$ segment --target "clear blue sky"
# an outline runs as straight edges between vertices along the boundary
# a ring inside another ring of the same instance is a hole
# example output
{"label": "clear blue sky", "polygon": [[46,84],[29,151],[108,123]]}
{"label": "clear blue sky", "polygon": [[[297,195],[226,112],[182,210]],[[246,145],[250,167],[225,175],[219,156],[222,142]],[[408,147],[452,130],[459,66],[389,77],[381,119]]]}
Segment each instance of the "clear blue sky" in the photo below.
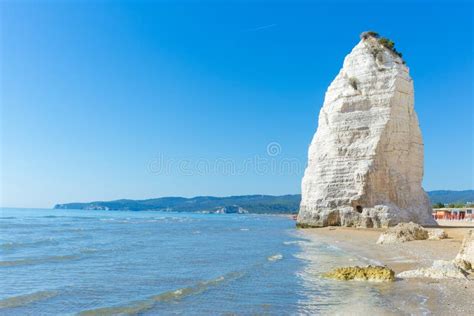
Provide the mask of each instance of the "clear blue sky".
{"label": "clear blue sky", "polygon": [[[155,2],[135,3],[96,1],[68,2],[25,2],[1,1],[1,206],[26,207],[49,207],[62,202],[174,196],[299,193],[309,143],[317,127],[317,119],[326,88],[341,68],[343,59],[357,42],[362,31],[374,30],[394,40],[406,59],[415,83],[415,104],[425,142],[425,189],[473,189],[473,9],[472,2],[346,2],[243,2]],[[214,166],[221,160],[235,164],[237,172],[222,172]],[[281,165],[286,160],[298,165],[290,170],[272,169],[271,164]],[[256,168],[246,160],[263,159],[268,169]],[[267,145],[276,141],[277,156],[267,155]],[[173,162],[165,171],[159,168],[160,162]]]}

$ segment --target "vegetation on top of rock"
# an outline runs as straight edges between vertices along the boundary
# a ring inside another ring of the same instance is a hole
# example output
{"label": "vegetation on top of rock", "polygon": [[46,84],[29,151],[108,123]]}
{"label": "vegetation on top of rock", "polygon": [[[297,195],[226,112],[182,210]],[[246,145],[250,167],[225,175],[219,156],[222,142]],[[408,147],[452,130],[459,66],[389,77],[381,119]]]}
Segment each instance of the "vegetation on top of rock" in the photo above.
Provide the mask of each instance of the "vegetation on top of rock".
{"label": "vegetation on top of rock", "polygon": [[370,265],[366,267],[352,266],[354,267],[343,267],[337,268],[331,271],[324,274],[325,277],[334,279],[339,280],[345,280],[368,281],[395,281],[395,275],[394,271],[384,266],[370,266]]}
{"label": "vegetation on top of rock", "polygon": [[395,43],[391,40],[387,38],[383,37],[377,39],[378,43],[385,47],[401,58],[402,58],[402,53],[398,51],[397,50],[395,47]]}
{"label": "vegetation on top of rock", "polygon": [[[371,37],[376,39],[379,44],[388,49],[393,53],[399,57],[402,58],[402,53],[398,51],[395,47],[395,43],[391,40],[385,37],[380,37],[379,33],[372,31],[367,31],[362,33],[361,32],[360,38],[364,40],[365,40]],[[374,49],[372,53],[373,53],[374,57],[381,51],[375,48]]]}
{"label": "vegetation on top of rock", "polygon": [[360,34],[360,38],[362,39],[366,39],[370,37],[379,38],[379,33],[372,31],[365,31],[367,32],[363,32]]}
{"label": "vegetation on top of rock", "polygon": [[379,38],[378,41],[380,44],[389,49],[392,50],[394,49],[395,43],[391,40],[387,38],[383,37],[381,38]]}

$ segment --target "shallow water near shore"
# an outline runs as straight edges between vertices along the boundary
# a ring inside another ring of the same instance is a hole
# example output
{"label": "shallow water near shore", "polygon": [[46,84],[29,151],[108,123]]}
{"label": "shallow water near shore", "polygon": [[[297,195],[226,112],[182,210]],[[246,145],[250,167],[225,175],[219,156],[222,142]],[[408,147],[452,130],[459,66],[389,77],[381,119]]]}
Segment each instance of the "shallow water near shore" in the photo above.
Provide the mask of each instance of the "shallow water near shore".
{"label": "shallow water near shore", "polygon": [[[320,278],[322,273],[336,266],[377,263],[365,258],[361,258],[314,238],[310,239],[302,232],[295,229],[293,220],[280,216],[223,214],[195,214],[151,212],[11,209],[0,209],[0,269],[2,276],[0,291],[0,315],[16,315],[81,314],[85,315],[226,314],[349,314],[353,312],[376,311],[387,314],[405,314],[407,310],[391,304],[386,298],[397,294],[397,285],[356,282],[342,282]],[[428,312],[423,304],[425,298],[413,296],[409,311],[421,314]]]}

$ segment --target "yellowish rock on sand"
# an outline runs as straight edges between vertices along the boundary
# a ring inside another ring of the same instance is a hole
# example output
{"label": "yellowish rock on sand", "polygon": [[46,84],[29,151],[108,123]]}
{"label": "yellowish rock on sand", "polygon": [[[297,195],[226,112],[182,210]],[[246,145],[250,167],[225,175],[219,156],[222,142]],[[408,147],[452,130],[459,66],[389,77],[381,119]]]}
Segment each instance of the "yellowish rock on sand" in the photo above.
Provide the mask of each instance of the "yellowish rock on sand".
{"label": "yellowish rock on sand", "polygon": [[383,281],[395,281],[395,275],[394,271],[386,267],[382,266],[370,266],[365,267],[354,266],[348,267],[343,267],[337,268],[331,271],[324,274],[325,277],[340,280],[372,281],[382,282]]}

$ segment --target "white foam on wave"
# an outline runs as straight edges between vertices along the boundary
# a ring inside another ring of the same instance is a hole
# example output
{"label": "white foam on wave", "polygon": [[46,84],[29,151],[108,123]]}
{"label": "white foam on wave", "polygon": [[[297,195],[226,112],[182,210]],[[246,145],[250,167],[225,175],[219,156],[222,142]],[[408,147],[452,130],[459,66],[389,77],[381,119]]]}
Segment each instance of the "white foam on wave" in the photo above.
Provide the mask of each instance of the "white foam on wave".
{"label": "white foam on wave", "polygon": [[283,259],[283,255],[281,254],[277,254],[270,256],[266,259],[269,261],[277,261]]}

